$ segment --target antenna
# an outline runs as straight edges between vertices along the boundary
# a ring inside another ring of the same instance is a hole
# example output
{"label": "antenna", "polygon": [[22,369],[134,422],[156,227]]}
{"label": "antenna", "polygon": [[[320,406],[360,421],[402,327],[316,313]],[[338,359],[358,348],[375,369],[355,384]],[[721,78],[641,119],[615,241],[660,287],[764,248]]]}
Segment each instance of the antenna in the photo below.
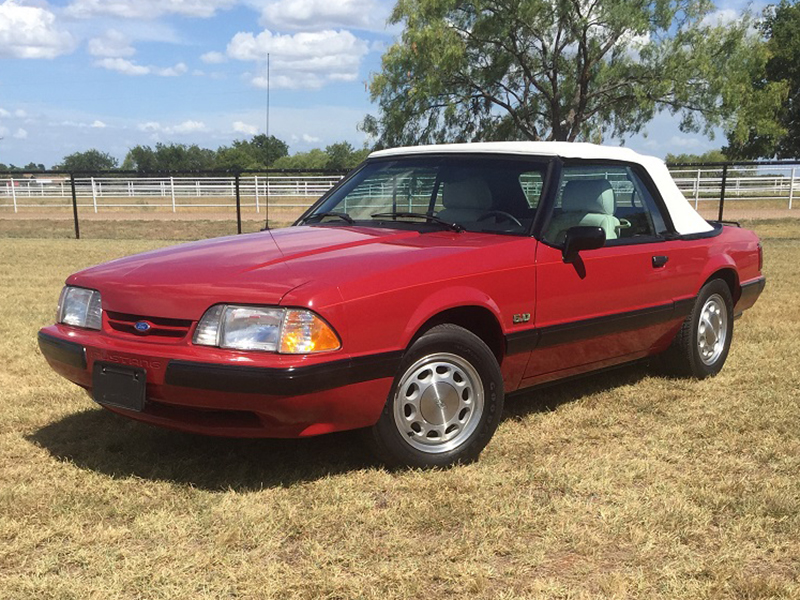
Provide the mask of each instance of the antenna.
{"label": "antenna", "polygon": [[[265,132],[268,140],[269,136],[269,132],[270,122],[269,118],[270,114],[270,54],[267,52],[266,61],[266,125]],[[268,147],[268,153],[269,151],[269,145]],[[266,157],[269,159],[269,156]]]}
{"label": "antenna", "polygon": [[[267,170],[270,166],[270,135],[269,131],[270,121],[269,117],[270,113],[270,55],[268,51],[266,58],[266,79],[267,83],[266,102],[266,121],[265,126],[266,144]],[[266,216],[265,229],[269,229],[269,215],[270,193],[269,171],[267,171],[266,184],[266,197],[265,210]]]}

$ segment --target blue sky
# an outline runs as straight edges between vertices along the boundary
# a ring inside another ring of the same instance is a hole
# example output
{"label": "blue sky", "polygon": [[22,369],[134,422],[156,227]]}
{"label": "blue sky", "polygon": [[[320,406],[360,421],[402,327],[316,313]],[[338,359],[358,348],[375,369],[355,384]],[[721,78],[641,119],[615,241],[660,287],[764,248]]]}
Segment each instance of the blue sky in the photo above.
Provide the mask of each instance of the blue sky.
{"label": "blue sky", "polygon": [[[266,96],[265,81],[266,53],[270,53],[271,112],[269,132],[288,142],[292,154],[346,139],[359,148],[366,139],[355,127],[365,114],[377,112],[364,86],[371,73],[379,71],[381,54],[400,32],[385,26],[393,2],[389,0],[55,0],[0,0],[0,138],[0,163],[23,165],[33,161],[50,167],[72,152],[98,148],[122,160],[130,146],[160,142],[196,143],[209,149],[265,131]],[[668,152],[700,152],[720,146],[725,140],[678,132],[676,119],[661,114],[648,128],[648,136],[636,136],[625,143],[635,149],[662,157]]]}

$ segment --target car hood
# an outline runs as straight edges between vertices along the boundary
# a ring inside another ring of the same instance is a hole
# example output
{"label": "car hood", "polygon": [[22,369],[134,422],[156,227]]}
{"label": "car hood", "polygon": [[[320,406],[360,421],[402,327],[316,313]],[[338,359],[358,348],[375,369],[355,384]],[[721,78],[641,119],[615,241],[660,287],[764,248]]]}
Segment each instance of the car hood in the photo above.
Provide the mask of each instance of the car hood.
{"label": "car hood", "polygon": [[359,227],[293,227],[285,229],[199,241],[151,251],[111,261],[79,272],[69,278],[66,283],[101,290],[104,310],[146,316],[199,319],[208,307],[219,302],[255,304],[278,304],[289,291],[311,282],[337,290],[337,282],[362,265],[365,270],[381,269],[388,262],[396,265],[398,255],[407,256],[401,263],[421,259],[420,251],[436,252],[452,245],[453,238],[465,241],[462,234],[439,232],[422,234],[418,231]]}

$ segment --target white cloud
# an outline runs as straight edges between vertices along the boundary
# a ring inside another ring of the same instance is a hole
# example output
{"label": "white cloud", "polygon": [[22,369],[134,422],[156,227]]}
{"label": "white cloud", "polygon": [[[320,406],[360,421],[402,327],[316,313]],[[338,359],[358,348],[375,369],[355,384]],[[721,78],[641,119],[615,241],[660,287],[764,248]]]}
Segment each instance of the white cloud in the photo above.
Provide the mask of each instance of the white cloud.
{"label": "white cloud", "polygon": [[172,67],[164,68],[159,68],[151,67],[153,74],[164,77],[170,77],[179,76],[186,73],[188,69],[186,65],[181,62]]}
{"label": "white cloud", "polygon": [[732,8],[726,8],[714,11],[710,13],[702,20],[702,24],[709,26],[722,26],[740,19],[740,13]]}
{"label": "white cloud", "polygon": [[20,128],[14,133],[13,137],[22,140],[27,139],[28,135],[28,133],[25,129],[21,128]]}
{"label": "white cloud", "polygon": [[182,123],[171,128],[167,128],[165,131],[168,133],[189,133],[201,131],[206,131],[207,127],[205,123],[199,121],[187,120]]}
{"label": "white cloud", "polygon": [[160,131],[162,127],[161,127],[160,123],[151,121],[151,122],[140,123],[137,127],[140,131],[151,132]]}
{"label": "white cloud", "polygon": [[271,25],[281,29],[321,29],[339,26],[367,29],[382,28],[388,16],[388,3],[379,4],[374,0],[278,0],[268,4],[263,8],[261,21],[262,25]]}
{"label": "white cloud", "polygon": [[321,140],[320,139],[319,137],[309,135],[304,133],[302,136],[302,140],[307,143],[317,143]]}
{"label": "white cloud", "polygon": [[179,76],[187,72],[187,66],[183,63],[179,63],[172,67],[157,67],[140,65],[132,61],[121,58],[105,58],[95,62],[95,65],[100,67],[127,75],[133,76],[154,75],[165,77]]}
{"label": "white cloud", "polygon": [[51,125],[58,125],[68,127],[102,129],[106,128],[107,124],[99,120],[95,120],[91,123],[85,122],[68,119],[60,122],[55,123],[51,123]]}
{"label": "white cloud", "polygon": [[232,125],[233,131],[246,134],[247,135],[256,135],[258,132],[258,127],[253,125],[248,124],[242,121],[235,121]]}
{"label": "white cloud", "polygon": [[14,112],[15,117],[19,118],[23,118],[27,117],[27,113],[25,110],[21,109],[16,109]]}
{"label": "white cloud", "polygon": [[0,117],[8,117],[12,114],[10,112],[2,108],[0,108]]}
{"label": "white cloud", "polygon": [[137,129],[144,132],[153,133],[162,132],[166,134],[182,134],[208,131],[207,125],[201,121],[187,120],[175,126],[163,126],[160,122],[151,121],[137,124]]}
{"label": "white cloud", "polygon": [[99,16],[109,16],[130,19],[155,19],[165,15],[177,15],[201,18],[208,18],[214,16],[218,10],[223,10],[234,6],[238,0],[88,0],[73,0],[65,11],[71,17],[88,18]]}
{"label": "white cloud", "polygon": [[0,5],[0,57],[32,59],[52,58],[71,52],[75,46],[75,40],[70,33],[57,27],[55,14],[44,8],[18,5],[15,0],[8,0]]}
{"label": "white cloud", "polygon": [[131,46],[129,41],[123,33],[113,29],[109,29],[103,36],[89,40],[87,48],[92,56],[113,58],[128,57],[135,54],[135,49]]}
{"label": "white cloud", "polygon": [[127,75],[137,76],[146,75],[150,73],[149,67],[138,65],[131,61],[121,58],[105,58],[95,63],[95,65],[106,69],[115,71]]}
{"label": "white cloud", "polygon": [[[234,59],[262,64],[269,51],[271,59],[271,86],[278,88],[294,88],[319,89],[328,82],[356,80],[362,59],[368,53],[368,43],[345,30],[337,31],[302,32],[292,35],[273,34],[268,29],[255,36],[251,33],[238,32],[227,46],[227,55]],[[259,87],[266,87],[266,76],[253,77],[252,82]]]}
{"label": "white cloud", "polygon": [[204,54],[200,56],[201,61],[208,64],[218,64],[223,63],[227,60],[224,54],[215,51],[211,51]]}
{"label": "white cloud", "polygon": [[703,141],[697,138],[683,136],[677,135],[673,135],[669,141],[669,146],[673,148],[688,149],[694,149],[703,146]]}

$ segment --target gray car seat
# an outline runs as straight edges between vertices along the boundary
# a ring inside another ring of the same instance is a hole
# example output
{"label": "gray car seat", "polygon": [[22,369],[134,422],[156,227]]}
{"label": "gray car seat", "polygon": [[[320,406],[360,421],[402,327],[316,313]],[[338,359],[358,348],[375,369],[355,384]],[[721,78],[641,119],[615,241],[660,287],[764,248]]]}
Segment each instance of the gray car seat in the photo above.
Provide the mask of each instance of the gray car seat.
{"label": "gray car seat", "polygon": [[444,208],[438,212],[438,216],[446,221],[456,223],[475,222],[488,211],[492,209],[492,193],[484,178],[468,177],[468,178],[452,181],[443,182],[442,201]]}
{"label": "gray car seat", "polygon": [[610,183],[605,179],[586,179],[567,181],[562,193],[561,213],[554,216],[551,221],[547,231],[546,239],[552,242],[559,243],[563,242],[568,229],[575,226],[600,226],[605,232],[607,240],[617,238],[620,225],[619,219],[614,216],[615,208],[615,193]]}

